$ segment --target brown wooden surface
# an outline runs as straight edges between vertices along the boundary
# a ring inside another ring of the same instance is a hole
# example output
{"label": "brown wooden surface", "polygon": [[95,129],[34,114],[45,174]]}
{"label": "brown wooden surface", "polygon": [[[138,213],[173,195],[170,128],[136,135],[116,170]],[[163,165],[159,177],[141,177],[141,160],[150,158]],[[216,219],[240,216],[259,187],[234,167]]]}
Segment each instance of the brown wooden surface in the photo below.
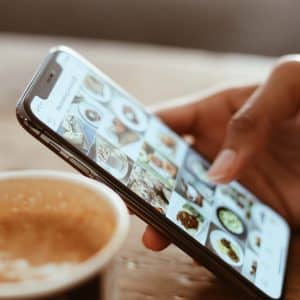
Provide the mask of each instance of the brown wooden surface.
{"label": "brown wooden surface", "polygon": [[[122,45],[68,40],[68,44],[73,45],[125,87],[147,103],[159,102],[164,98],[180,96],[225,81],[234,81],[238,80],[251,81],[263,78],[266,74],[272,60],[263,58],[214,55],[195,51],[188,51],[156,48],[138,47]],[[234,289],[217,279],[203,267],[196,266],[190,258],[173,246],[160,253],[154,253],[145,249],[142,245],[140,240],[144,224],[133,216],[130,234],[126,243],[118,258],[116,281],[119,291],[120,299],[124,300],[147,299],[179,300],[188,299],[239,299],[245,297]],[[16,101],[48,47],[58,42],[52,39],[28,38],[4,36],[0,36],[0,166],[0,170],[35,168],[48,168],[72,171],[67,165],[26,133],[20,127],[15,120],[14,109]],[[300,260],[298,256],[300,249],[300,237],[295,235],[293,239],[287,284],[286,300],[300,299]]]}

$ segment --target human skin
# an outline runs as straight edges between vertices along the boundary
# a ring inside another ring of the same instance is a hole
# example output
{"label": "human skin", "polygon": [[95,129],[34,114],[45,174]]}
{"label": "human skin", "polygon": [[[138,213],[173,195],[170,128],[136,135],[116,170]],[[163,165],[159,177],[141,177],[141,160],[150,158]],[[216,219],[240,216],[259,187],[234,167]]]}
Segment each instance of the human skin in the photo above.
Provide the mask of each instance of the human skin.
{"label": "human skin", "polygon": [[[213,162],[208,174],[211,180],[217,183],[226,183],[237,179],[267,204],[271,206],[287,219],[294,230],[300,229],[300,203],[298,199],[300,195],[300,56],[293,55],[281,58],[274,66],[267,80],[261,85],[226,89],[203,99],[191,99],[187,101],[181,101],[158,112],[158,116],[177,133],[183,136],[189,135],[193,138],[195,148]],[[144,245],[148,248],[157,251],[164,249],[169,245],[169,241],[166,239],[151,226],[147,226],[143,238]]]}

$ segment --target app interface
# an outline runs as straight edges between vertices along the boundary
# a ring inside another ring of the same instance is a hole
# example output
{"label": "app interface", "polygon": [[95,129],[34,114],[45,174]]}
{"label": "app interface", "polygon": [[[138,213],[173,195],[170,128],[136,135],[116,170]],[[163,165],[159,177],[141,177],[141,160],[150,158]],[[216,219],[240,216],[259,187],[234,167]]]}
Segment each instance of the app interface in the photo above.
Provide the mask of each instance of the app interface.
{"label": "app interface", "polygon": [[34,114],[56,132],[143,199],[141,205],[145,201],[152,205],[158,212],[166,217],[254,284],[270,296],[275,298],[280,296],[281,292],[289,238],[289,231],[283,219],[271,209],[264,205],[252,194],[236,182],[226,185],[215,185],[208,181],[206,175],[209,164],[183,140],[162,123],[159,119],[147,112],[139,103],[100,72],[88,66],[77,58],[65,53],[59,53],[57,60],[64,70],[46,101],[36,96],[30,104]]}

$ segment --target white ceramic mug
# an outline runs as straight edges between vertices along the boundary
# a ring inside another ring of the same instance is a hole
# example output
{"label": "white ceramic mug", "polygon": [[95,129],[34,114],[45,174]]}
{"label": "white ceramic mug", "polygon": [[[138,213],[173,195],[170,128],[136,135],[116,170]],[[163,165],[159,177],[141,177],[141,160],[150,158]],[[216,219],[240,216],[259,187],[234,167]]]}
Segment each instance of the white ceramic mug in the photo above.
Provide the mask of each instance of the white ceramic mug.
{"label": "white ceramic mug", "polygon": [[[0,282],[0,299],[65,299],[110,300],[114,299],[113,293],[114,289],[111,283],[112,271],[111,266],[111,262],[120,249],[128,234],[129,222],[129,216],[127,208],[121,198],[113,191],[103,184],[77,174],[64,172],[45,170],[26,170],[24,171],[0,172],[0,182],[19,179],[53,180],[71,183],[77,186],[86,188],[99,194],[100,198],[109,205],[115,218],[115,226],[110,238],[106,244],[94,255],[80,264],[78,268],[68,276],[54,280],[47,280],[47,278],[39,280],[9,283]],[[89,296],[84,296],[85,291],[89,293]],[[0,190],[0,202],[1,200],[1,188]]]}

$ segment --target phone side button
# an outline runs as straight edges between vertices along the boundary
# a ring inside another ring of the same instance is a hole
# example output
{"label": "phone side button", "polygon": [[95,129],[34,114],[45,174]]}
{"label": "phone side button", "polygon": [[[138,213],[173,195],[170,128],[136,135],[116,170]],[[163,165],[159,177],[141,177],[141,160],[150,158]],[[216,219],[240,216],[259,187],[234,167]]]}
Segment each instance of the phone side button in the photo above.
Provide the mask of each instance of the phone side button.
{"label": "phone side button", "polygon": [[49,147],[57,153],[59,153],[61,150],[59,146],[54,143],[50,141],[49,140],[48,145]]}
{"label": "phone side button", "polygon": [[83,165],[83,164],[73,157],[69,157],[68,159],[69,163],[79,171],[85,175],[88,176],[90,175],[90,172],[88,168]]}

